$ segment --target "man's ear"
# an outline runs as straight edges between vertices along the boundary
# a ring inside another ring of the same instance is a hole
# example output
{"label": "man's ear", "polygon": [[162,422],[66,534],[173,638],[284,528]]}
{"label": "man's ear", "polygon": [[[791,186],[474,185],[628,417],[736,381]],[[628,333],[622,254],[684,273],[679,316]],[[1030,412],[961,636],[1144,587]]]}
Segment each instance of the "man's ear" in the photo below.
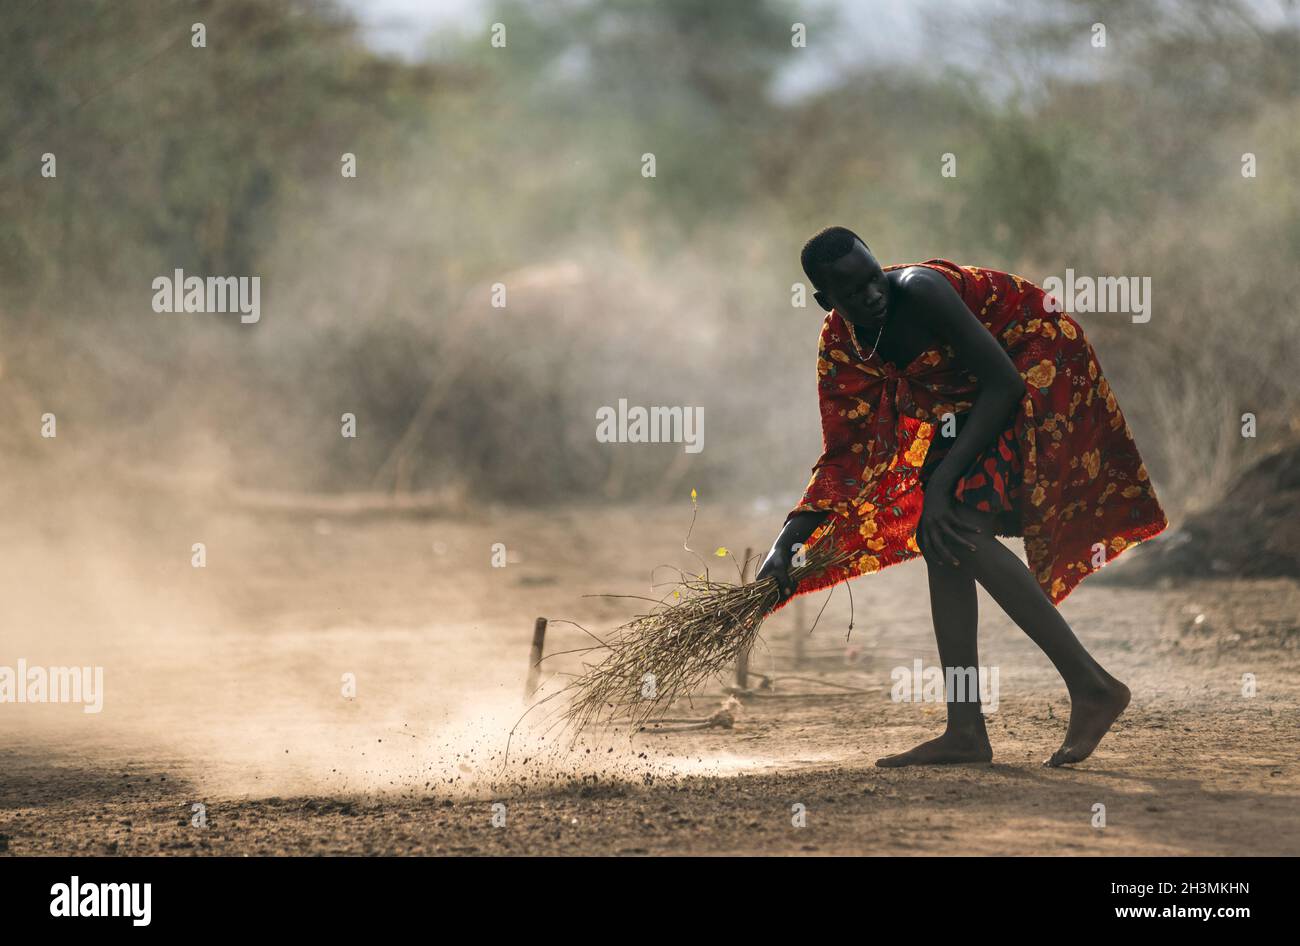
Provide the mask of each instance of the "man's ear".
{"label": "man's ear", "polygon": [[833,307],[829,300],[823,292],[817,289],[813,294],[814,299],[824,311],[830,312]]}

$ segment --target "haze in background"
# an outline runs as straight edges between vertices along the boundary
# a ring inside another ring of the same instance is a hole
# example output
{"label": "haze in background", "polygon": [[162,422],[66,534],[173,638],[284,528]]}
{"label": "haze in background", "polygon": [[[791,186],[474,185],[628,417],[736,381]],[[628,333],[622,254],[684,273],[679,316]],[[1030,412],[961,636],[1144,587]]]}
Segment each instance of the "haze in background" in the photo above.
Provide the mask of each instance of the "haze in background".
{"label": "haze in background", "polygon": [[[940,256],[1043,278],[1075,273],[1152,277],[1153,319],[1138,326],[1122,315],[1082,315],[1171,512],[1211,502],[1231,472],[1295,431],[1297,192],[1297,21],[1292,8],[1255,3],[1139,3],[966,4],[942,16],[891,5],[675,2],[463,3],[367,5],[363,27],[337,5],[241,3],[46,4],[43,15],[5,25],[0,123],[0,297],[5,338],[0,391],[8,407],[1,447],[18,467],[62,463],[268,490],[434,492],[477,502],[625,501],[683,495],[693,487],[732,498],[766,497],[778,510],[796,499],[820,448],[813,363],[820,310],[791,306],[802,240],[832,222],[857,228],[887,263]],[[705,450],[691,455],[674,443],[615,450],[595,438],[597,410],[628,403],[705,408]],[[261,276],[262,320],[250,326],[229,315],[154,313],[151,281],[174,273]],[[77,440],[54,451],[39,429],[47,411]],[[1259,441],[1241,440],[1242,413],[1261,417]],[[809,48],[790,47],[790,23],[808,24]],[[489,25],[508,23],[508,47],[489,47]],[[193,20],[206,22],[208,47],[189,45]],[[57,155],[58,178],[39,176],[44,153]],[[1107,47],[1090,46],[1096,21],[1107,24]],[[357,418],[357,438],[339,436],[343,414]],[[1258,177],[1241,176],[1244,153],[1257,155]],[[357,178],[340,175],[342,155],[357,156]],[[957,177],[940,176],[942,155],[956,156]],[[431,53],[408,62],[375,48]],[[641,175],[645,153],[656,156],[656,177]],[[493,286],[505,286],[507,306],[492,307]]]}

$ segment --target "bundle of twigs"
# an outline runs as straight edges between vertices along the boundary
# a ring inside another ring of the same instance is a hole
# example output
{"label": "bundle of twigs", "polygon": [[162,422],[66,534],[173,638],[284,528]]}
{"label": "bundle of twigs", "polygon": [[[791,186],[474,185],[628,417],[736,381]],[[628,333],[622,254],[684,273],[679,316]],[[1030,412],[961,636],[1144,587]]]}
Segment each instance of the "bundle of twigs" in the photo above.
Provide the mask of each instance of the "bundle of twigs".
{"label": "bundle of twigs", "polygon": [[[602,643],[603,659],[571,682],[562,695],[568,697],[563,713],[565,723],[576,732],[598,724],[621,721],[640,726],[679,698],[688,695],[729,668],[740,650],[752,646],[764,619],[779,602],[779,589],[773,577],[742,584],[712,579],[707,572],[693,577],[684,575],[672,598],[618,628]],[[790,570],[794,581],[844,563],[850,555],[829,542],[821,542],[808,550],[803,564]]]}

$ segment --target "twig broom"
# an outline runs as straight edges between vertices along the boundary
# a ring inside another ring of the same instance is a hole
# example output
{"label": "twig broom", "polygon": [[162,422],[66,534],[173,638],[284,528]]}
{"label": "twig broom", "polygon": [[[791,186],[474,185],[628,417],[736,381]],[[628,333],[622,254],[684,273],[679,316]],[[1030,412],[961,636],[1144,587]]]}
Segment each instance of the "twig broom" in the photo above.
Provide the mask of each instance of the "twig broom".
{"label": "twig broom", "polygon": [[[567,698],[562,721],[576,733],[602,723],[623,722],[639,727],[679,698],[688,696],[712,678],[721,677],[741,649],[753,646],[764,619],[779,602],[779,587],[771,576],[745,584],[714,580],[706,573],[692,578],[684,575],[671,603],[665,602],[614,630],[598,650],[606,650],[604,658],[568,684],[559,696]],[[793,581],[846,563],[851,554],[838,548],[829,535],[808,550],[804,562],[790,571]]]}

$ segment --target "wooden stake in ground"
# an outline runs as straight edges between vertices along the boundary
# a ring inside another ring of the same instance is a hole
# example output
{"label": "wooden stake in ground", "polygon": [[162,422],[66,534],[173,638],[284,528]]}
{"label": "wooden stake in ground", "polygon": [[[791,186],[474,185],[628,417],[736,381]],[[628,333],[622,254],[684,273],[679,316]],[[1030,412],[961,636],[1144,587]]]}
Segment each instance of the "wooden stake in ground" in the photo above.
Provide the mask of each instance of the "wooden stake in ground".
{"label": "wooden stake in ground", "polygon": [[[750,651],[749,646],[743,646],[737,652],[735,676],[735,685],[738,690],[743,691],[748,689],[748,670]],[[746,547],[742,561],[741,574],[741,585],[747,583],[749,579],[750,563],[752,548]]]}
{"label": "wooden stake in ground", "polygon": [[801,668],[805,661],[805,639],[808,633],[806,626],[806,599],[801,596],[793,601],[794,615],[793,648],[793,659],[795,668]]}
{"label": "wooden stake in ground", "polygon": [[529,663],[529,670],[526,684],[525,701],[531,700],[537,689],[537,682],[540,671],[540,664],[543,657],[544,641],[548,620],[544,617],[538,617],[535,622],[531,647]]}

